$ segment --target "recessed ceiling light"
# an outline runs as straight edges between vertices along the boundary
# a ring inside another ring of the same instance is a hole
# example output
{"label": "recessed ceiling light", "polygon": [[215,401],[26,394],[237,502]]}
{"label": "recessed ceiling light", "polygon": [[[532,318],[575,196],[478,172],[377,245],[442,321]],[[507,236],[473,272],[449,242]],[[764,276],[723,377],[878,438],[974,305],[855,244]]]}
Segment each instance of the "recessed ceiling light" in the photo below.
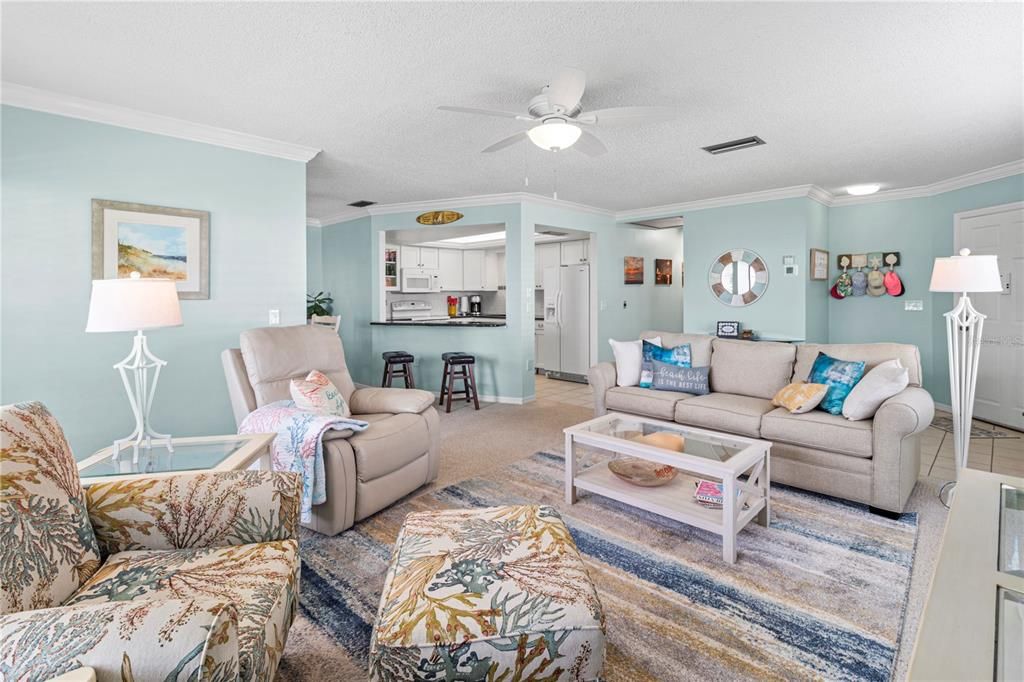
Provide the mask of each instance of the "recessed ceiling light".
{"label": "recessed ceiling light", "polygon": [[847,194],[855,196],[863,196],[876,193],[880,188],[880,184],[862,184],[860,185],[853,185],[846,188]]}

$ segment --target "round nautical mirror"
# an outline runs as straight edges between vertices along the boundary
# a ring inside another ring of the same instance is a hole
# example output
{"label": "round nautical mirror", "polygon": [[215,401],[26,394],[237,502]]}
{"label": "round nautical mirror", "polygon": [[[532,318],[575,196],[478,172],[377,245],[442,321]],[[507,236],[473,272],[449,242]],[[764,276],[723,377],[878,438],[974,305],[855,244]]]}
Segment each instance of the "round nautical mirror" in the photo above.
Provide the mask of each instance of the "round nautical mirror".
{"label": "round nautical mirror", "polygon": [[713,295],[725,305],[740,307],[750,305],[761,297],[767,288],[768,280],[767,266],[761,257],[751,250],[743,249],[735,249],[722,254],[712,265],[709,275],[709,282]]}

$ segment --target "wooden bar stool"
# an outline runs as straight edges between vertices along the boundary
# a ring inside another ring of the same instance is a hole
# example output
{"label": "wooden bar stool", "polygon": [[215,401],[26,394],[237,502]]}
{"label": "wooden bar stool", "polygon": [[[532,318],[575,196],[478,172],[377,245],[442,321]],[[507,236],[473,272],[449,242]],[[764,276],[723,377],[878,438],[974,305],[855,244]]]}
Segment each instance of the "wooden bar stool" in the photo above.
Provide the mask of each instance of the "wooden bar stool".
{"label": "wooden bar stool", "polygon": [[405,388],[415,388],[415,382],[411,367],[414,362],[414,356],[406,351],[391,351],[382,353],[384,364],[384,372],[381,387],[391,387],[393,378],[403,378],[405,383]]}
{"label": "wooden bar stool", "polygon": [[[475,356],[460,352],[448,352],[441,355],[444,364],[439,404],[444,404],[447,396],[446,412],[451,412],[452,395],[465,396],[466,402],[473,401],[476,410],[480,410],[474,372]],[[454,390],[454,381],[460,379],[463,383],[463,389],[459,391]]]}

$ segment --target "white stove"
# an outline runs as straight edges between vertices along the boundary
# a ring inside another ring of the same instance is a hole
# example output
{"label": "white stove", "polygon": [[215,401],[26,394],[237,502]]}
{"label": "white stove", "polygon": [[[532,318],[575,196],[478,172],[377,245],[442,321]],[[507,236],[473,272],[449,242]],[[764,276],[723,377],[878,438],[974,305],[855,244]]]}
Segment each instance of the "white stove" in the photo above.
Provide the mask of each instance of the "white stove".
{"label": "white stove", "polygon": [[430,321],[449,320],[448,315],[440,315],[432,311],[432,306],[428,303],[423,301],[409,300],[393,301],[390,305],[389,320],[394,322],[403,321]]}

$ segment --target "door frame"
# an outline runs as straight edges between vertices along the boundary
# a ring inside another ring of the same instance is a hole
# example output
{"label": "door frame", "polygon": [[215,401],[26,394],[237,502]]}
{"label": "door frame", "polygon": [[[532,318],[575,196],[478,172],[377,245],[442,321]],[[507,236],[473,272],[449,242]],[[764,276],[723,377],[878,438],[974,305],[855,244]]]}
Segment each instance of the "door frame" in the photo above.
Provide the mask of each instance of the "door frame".
{"label": "door frame", "polygon": [[[962,221],[983,216],[1017,210],[1024,210],[1024,201],[1018,201],[987,207],[958,212],[954,213],[953,227],[954,255],[959,253],[961,246],[961,229]],[[1018,426],[1007,425],[996,422],[989,422],[997,425],[1016,430]],[[978,417],[987,423],[989,420]]]}

